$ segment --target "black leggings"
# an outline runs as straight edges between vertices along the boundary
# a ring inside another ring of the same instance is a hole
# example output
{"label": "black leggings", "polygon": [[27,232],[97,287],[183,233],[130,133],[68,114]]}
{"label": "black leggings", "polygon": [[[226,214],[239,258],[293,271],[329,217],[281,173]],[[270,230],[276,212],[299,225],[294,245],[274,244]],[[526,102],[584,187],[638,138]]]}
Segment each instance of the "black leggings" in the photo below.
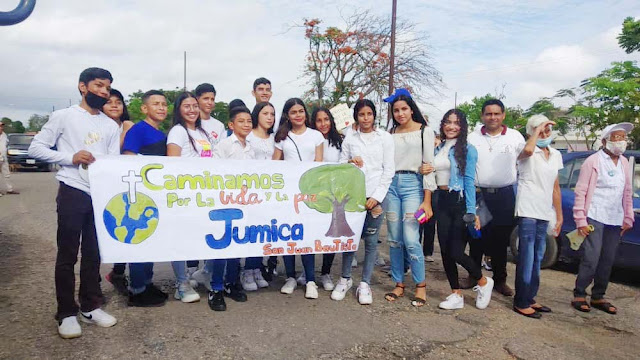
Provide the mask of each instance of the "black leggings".
{"label": "black leggings", "polygon": [[438,202],[436,214],[437,230],[443,263],[446,274],[451,287],[454,290],[460,289],[458,278],[457,264],[462,265],[469,273],[473,279],[478,280],[482,278],[482,273],[480,265],[464,252],[469,237],[463,217],[466,211],[465,199],[462,196],[461,192],[453,191],[437,190],[435,193],[438,198]]}

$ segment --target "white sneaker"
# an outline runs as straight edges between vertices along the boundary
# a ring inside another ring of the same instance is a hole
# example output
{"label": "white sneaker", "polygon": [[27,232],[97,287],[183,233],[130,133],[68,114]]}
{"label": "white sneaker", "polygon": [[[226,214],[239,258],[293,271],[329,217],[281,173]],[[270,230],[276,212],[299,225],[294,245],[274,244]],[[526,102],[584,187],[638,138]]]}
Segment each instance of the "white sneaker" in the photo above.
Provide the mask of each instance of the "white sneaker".
{"label": "white sneaker", "polygon": [[254,291],[258,290],[258,286],[254,278],[254,271],[252,270],[242,270],[240,278],[242,286],[245,291]]}
{"label": "white sneaker", "polygon": [[351,278],[347,279],[341,277],[338,283],[335,287],[331,294],[331,299],[338,301],[343,300],[346,295],[346,294],[352,286],[353,283]]}
{"label": "white sneaker", "polygon": [[189,281],[180,284],[177,288],[174,294],[174,298],[184,303],[191,303],[199,301],[200,297],[198,293],[194,290]]}
{"label": "white sneaker", "polygon": [[58,332],[60,336],[65,339],[70,339],[80,337],[82,334],[81,328],[76,316],[70,316],[65,318],[59,323],[58,328]]}
{"label": "white sneaker", "polygon": [[304,269],[301,274],[297,279],[297,281],[298,285],[302,286],[306,285],[307,281],[306,280],[306,275],[304,271]]}
{"label": "white sneaker", "polygon": [[479,309],[483,309],[487,308],[491,300],[492,291],[494,284],[493,278],[487,277],[487,283],[483,286],[476,285],[473,289],[477,294],[476,299],[476,307]]}
{"label": "white sneaker", "polygon": [[351,266],[353,267],[351,268],[356,268],[358,264],[356,257],[354,255],[352,262]]}
{"label": "white sneaker", "polygon": [[448,310],[462,309],[464,306],[464,299],[462,295],[456,293],[452,293],[447,297],[445,301],[444,301],[439,304],[439,308],[443,309]]}
{"label": "white sneaker", "polygon": [[[211,273],[208,272],[203,268],[196,271],[191,275],[191,279],[196,281],[198,283],[196,284],[204,285],[205,287],[208,291],[212,291],[211,284]],[[197,285],[195,286],[192,285],[192,287],[197,287]]]}
{"label": "white sneaker", "polygon": [[309,281],[306,283],[306,287],[305,298],[310,299],[317,299],[318,297],[318,287],[314,281]]}
{"label": "white sneaker", "polygon": [[269,283],[263,278],[262,273],[260,269],[255,269],[254,272],[254,278],[256,283],[259,288],[264,288],[269,286]]}
{"label": "white sneaker", "polygon": [[362,305],[368,305],[372,304],[373,300],[372,293],[369,285],[365,282],[361,282],[356,290],[356,294],[358,298],[359,303]]}
{"label": "white sneaker", "polygon": [[84,313],[86,312],[80,312],[80,320],[86,323],[98,325],[98,326],[107,328],[108,327],[114,326],[117,322],[116,318],[110,315],[101,309],[98,308],[90,312]]}
{"label": "white sneaker", "polygon": [[297,287],[297,283],[295,278],[290,277],[286,279],[285,283],[281,289],[280,292],[284,294],[292,294],[296,288]]}
{"label": "white sneaker", "polygon": [[320,281],[325,291],[331,291],[334,289],[334,285],[332,281],[331,277],[329,274],[325,274],[320,276]]}

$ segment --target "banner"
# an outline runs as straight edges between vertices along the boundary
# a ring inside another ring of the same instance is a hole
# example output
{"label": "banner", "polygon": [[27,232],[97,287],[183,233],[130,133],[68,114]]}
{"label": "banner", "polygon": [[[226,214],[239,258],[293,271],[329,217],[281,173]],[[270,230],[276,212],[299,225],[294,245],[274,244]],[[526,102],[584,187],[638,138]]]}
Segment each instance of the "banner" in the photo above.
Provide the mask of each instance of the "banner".
{"label": "banner", "polygon": [[106,263],[123,262],[151,262],[227,258],[237,258],[353,251],[357,250],[366,214],[364,174],[356,167],[349,164],[252,160],[216,160],[205,158],[191,158],[144,156],[100,156],[89,168],[89,178],[97,233],[102,262]]}

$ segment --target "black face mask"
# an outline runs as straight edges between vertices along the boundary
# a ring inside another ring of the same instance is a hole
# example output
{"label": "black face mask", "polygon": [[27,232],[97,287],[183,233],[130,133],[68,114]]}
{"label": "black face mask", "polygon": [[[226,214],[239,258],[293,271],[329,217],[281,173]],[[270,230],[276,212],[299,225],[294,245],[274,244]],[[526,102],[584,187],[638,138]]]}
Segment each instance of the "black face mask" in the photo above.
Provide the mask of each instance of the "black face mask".
{"label": "black face mask", "polygon": [[101,97],[90,91],[87,91],[87,93],[85,96],[85,100],[88,105],[89,106],[94,109],[100,110],[101,111],[104,105],[108,102],[108,98],[105,98]]}

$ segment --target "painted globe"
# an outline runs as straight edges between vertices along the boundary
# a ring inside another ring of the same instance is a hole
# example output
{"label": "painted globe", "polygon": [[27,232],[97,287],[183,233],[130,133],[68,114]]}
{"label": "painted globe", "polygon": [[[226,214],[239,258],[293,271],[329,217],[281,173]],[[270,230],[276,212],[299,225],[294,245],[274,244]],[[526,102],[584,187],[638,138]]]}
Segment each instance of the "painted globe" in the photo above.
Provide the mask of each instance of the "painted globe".
{"label": "painted globe", "polygon": [[130,203],[129,194],[125,192],[114,196],[107,204],[103,213],[103,219],[108,233],[117,241],[129,244],[138,244],[144,241],[152,235],[157,228],[159,217],[157,206],[151,198],[142,193],[136,192],[136,203]]}

